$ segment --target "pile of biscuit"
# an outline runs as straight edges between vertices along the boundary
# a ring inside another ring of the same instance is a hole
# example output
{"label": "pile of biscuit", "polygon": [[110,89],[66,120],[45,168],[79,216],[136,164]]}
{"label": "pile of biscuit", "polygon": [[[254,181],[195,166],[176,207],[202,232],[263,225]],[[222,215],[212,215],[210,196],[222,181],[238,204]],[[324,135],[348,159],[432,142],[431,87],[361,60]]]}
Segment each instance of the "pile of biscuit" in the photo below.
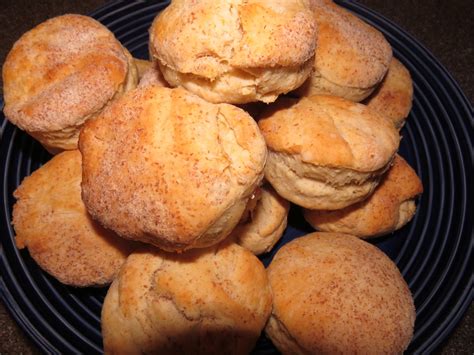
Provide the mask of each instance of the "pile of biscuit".
{"label": "pile of biscuit", "polygon": [[[5,114],[10,121],[39,141],[54,157],[22,182],[14,194],[13,222],[18,248],[26,248],[39,266],[65,284],[80,287],[110,285],[102,310],[102,330],[105,353],[153,353],[242,354],[251,352],[263,330],[281,353],[402,353],[407,347],[413,334],[415,311],[411,293],[393,261],[364,239],[388,234],[404,226],[415,214],[415,199],[422,191],[421,181],[398,152],[401,128],[411,108],[413,89],[409,72],[392,55],[392,49],[381,33],[329,0],[175,0],[153,20],[149,33],[150,61],[134,59],[107,28],[87,16],[66,15],[51,19],[24,34],[14,45],[3,67]],[[300,209],[308,223],[319,231],[296,239],[280,247],[267,270],[256,256],[271,251],[285,231],[290,206]]]}

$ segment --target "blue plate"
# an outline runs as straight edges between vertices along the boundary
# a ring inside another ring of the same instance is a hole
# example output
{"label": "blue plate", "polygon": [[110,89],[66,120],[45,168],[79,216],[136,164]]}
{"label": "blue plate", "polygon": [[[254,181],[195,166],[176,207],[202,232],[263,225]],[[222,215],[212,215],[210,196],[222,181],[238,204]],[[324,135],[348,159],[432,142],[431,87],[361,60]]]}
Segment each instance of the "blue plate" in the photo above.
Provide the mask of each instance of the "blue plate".
{"label": "blue plate", "polygon": [[[420,353],[431,353],[450,333],[472,301],[472,232],[473,209],[472,204],[472,144],[473,109],[451,76],[427,50],[408,34],[391,22],[363,6],[349,1],[340,1],[341,5],[352,11],[384,33],[394,50],[394,54],[411,72],[414,83],[414,100],[413,109],[403,130],[400,152],[422,179],[425,191],[419,202],[418,211],[413,221],[398,232],[373,242],[397,263],[413,294],[417,311],[414,337],[407,352]],[[42,351],[68,353],[102,353],[102,340],[100,332],[100,312],[106,289],[77,289],[63,285],[42,271],[29,256],[27,251],[18,252],[14,244],[14,232],[10,224],[12,207],[14,203],[13,192],[23,179],[49,159],[49,155],[38,143],[6,121],[0,113],[0,164],[2,171],[0,185],[2,189],[3,203],[1,207],[0,296],[15,319]],[[167,1],[126,1],[108,4],[91,15],[110,28],[135,57],[147,58],[148,29],[156,14],[167,5]],[[288,228],[278,247],[292,239],[311,230],[302,218],[299,209],[293,206]],[[277,352],[270,341],[262,335],[255,349],[256,354]],[[267,264],[272,259],[273,252],[261,258]]]}

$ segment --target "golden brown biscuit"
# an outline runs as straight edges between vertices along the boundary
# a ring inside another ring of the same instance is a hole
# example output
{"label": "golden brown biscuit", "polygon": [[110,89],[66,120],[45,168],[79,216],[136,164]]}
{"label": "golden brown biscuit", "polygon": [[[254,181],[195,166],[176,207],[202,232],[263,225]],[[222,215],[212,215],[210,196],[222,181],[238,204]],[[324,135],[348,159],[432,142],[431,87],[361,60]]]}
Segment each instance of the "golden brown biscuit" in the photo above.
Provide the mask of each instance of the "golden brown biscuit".
{"label": "golden brown biscuit", "polygon": [[364,102],[368,107],[390,118],[398,129],[402,127],[412,107],[413,93],[413,83],[409,72],[405,66],[396,59],[394,57],[391,62],[386,76],[377,89]]}
{"label": "golden brown biscuit", "polygon": [[134,250],[136,244],[118,237],[112,232],[104,229],[89,216],[81,199],[81,156],[78,150],[60,153],[24,180],[14,193],[17,201],[13,208],[13,223],[16,234],[16,244],[19,249],[27,248],[31,256],[43,269],[63,283],[74,286],[103,286],[111,282],[128,255]]}
{"label": "golden brown biscuit", "polygon": [[113,99],[128,90],[136,86],[137,78],[136,69],[131,56],[108,29],[92,18],[79,15],[64,15],[46,21],[26,33],[16,42],[8,55],[3,68],[4,95],[5,101],[4,114],[11,122],[37,139],[49,152],[56,153],[62,150],[76,149],[79,132],[84,122],[98,113]]}
{"label": "golden brown biscuit", "polygon": [[268,268],[268,273],[273,295],[273,310],[265,331],[280,352],[290,354],[401,354],[407,347],[412,337],[415,318],[415,309],[410,291],[402,276],[394,263],[376,247],[353,236],[333,233],[313,233],[297,239],[285,245],[279,250]]}
{"label": "golden brown biscuit", "polygon": [[259,260],[247,250],[235,244],[227,244],[202,250],[194,250],[179,254],[170,254],[163,252],[144,252],[132,254],[127,260],[119,275],[110,288],[104,302],[102,313],[102,330],[105,353],[141,354],[146,353],[173,354],[247,354],[254,346],[271,312],[271,293],[265,269]]}
{"label": "golden brown biscuit", "polygon": [[306,0],[275,0],[271,1],[257,0],[245,1],[241,0],[225,1],[206,0],[194,1],[181,0],[172,2],[155,20],[150,30],[150,50],[153,57],[159,62],[160,68],[167,82],[172,86],[182,86],[211,102],[244,103],[256,101],[273,102],[279,94],[286,93],[300,86],[310,74],[314,57],[316,37],[316,27],[313,15]]}
{"label": "golden brown biscuit", "polygon": [[390,233],[401,228],[412,219],[416,210],[415,199],[423,190],[421,181],[414,171],[402,157],[396,155],[392,165],[375,190],[373,194],[363,201],[339,210],[332,211],[316,210],[304,210],[304,217],[313,227],[319,230],[328,232],[347,233],[363,238],[375,237]]}
{"label": "golden brown biscuit", "polygon": [[373,191],[384,171],[388,168],[399,145],[399,137],[398,132],[389,120],[370,110],[366,106],[336,97],[322,96],[314,96],[298,100],[284,98],[262,115],[258,123],[269,149],[268,159],[265,169],[265,176],[279,194],[294,203],[309,209],[339,209],[364,199]]}
{"label": "golden brown biscuit", "polygon": [[312,6],[318,28],[318,35],[316,53],[313,72],[309,79],[295,92],[299,96],[322,95],[330,95],[339,96],[355,102],[361,101],[369,95],[381,81],[388,69],[392,55],[392,48],[380,32],[343,8],[329,1],[313,1]]}
{"label": "golden brown biscuit", "polygon": [[266,158],[266,146],[255,122],[246,112],[231,105],[210,103],[183,89],[172,89],[150,86],[131,91],[108,107],[96,120],[88,122],[81,133],[79,145],[83,156],[83,170],[82,195],[89,212],[104,225],[126,238],[151,243],[165,250],[174,251],[207,246],[217,243],[228,235],[238,222],[253,191],[263,177],[263,169]]}
{"label": "golden brown biscuit", "polygon": [[256,201],[256,205],[251,209],[246,217],[232,232],[230,237],[238,244],[246,248],[256,255],[262,254],[271,250],[281,237],[287,225],[287,218],[290,206],[289,202],[277,194],[271,186],[267,184],[261,187]]}

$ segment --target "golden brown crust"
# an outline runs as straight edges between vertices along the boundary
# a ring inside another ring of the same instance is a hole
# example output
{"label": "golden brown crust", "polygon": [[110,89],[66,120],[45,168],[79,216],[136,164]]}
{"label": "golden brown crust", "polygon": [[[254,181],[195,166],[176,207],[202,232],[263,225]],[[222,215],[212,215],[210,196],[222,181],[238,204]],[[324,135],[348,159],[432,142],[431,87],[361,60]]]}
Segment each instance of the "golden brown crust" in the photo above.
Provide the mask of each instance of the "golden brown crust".
{"label": "golden brown crust", "polygon": [[250,210],[248,218],[236,227],[228,238],[232,238],[238,244],[249,250],[256,255],[259,255],[270,251],[282,236],[287,225],[287,218],[290,206],[289,202],[277,194],[271,186],[267,184],[261,187],[258,199],[254,208]]}
{"label": "golden brown crust", "polygon": [[411,293],[396,266],[389,258],[374,246],[350,235],[331,233],[314,233],[296,239],[282,247],[275,256],[268,269],[268,273],[274,298],[272,315],[266,327],[266,333],[282,353],[346,353],[389,354],[402,353],[408,345],[413,334],[415,311]]}
{"label": "golden brown crust", "polygon": [[264,175],[281,196],[301,206],[312,209],[340,209],[363,199],[371,193],[376,186],[381,175],[388,167],[399,146],[399,135],[389,120],[361,105],[341,98],[325,96],[313,96],[300,101],[284,98],[262,115],[258,123],[269,149],[269,155]]}
{"label": "golden brown crust", "polygon": [[78,150],[61,153],[24,180],[14,193],[17,201],[13,209],[13,223],[16,234],[16,244],[19,249],[27,248],[31,256],[39,265],[43,269],[65,284],[76,286],[102,286],[111,282],[128,255],[136,247],[133,243],[120,238],[110,231],[104,229],[89,216],[81,199],[80,187],[81,175],[81,156]]}
{"label": "golden brown crust", "polygon": [[242,110],[227,104],[211,104],[182,89],[172,89],[150,86],[129,92],[103,112],[98,118],[87,123],[81,134],[79,146],[83,156],[83,172],[82,195],[89,212],[106,226],[127,238],[144,241],[170,251],[213,245],[228,235],[238,222],[249,197],[262,178],[266,154],[265,143],[254,120]]}
{"label": "golden brown crust", "polygon": [[314,56],[316,36],[316,28],[313,16],[305,0],[289,1],[280,0],[270,2],[259,0],[246,1],[236,0],[229,2],[202,0],[200,1],[175,1],[156,18],[150,30],[150,49],[153,56],[159,61],[162,72],[167,81],[174,86],[181,85],[210,101],[216,102],[244,103],[260,100],[266,102],[274,101],[279,94],[289,92],[302,84],[309,74]]}
{"label": "golden brown crust", "polygon": [[315,210],[305,210],[304,217],[313,227],[319,230],[328,232],[347,233],[363,238],[374,237],[390,233],[400,228],[410,221],[416,210],[414,199],[424,190],[421,181],[414,171],[402,157],[396,155],[393,164],[379,184],[372,195],[365,200],[340,210],[331,211]]}
{"label": "golden brown crust", "polygon": [[261,117],[258,124],[270,150],[293,155],[299,155],[303,162],[320,166],[344,168],[351,169],[362,172],[371,172],[384,167],[392,158],[398,148],[400,138],[398,133],[387,119],[361,105],[338,97],[322,96],[313,96],[299,100],[282,98],[277,105],[270,107]]}
{"label": "golden brown crust", "polygon": [[353,101],[359,102],[368,96],[383,78],[388,69],[392,54],[391,47],[380,32],[341,7],[329,1],[313,1],[312,4],[318,28],[318,39],[313,73],[310,78],[297,92],[301,96],[321,94],[340,96]]}
{"label": "golden brown crust", "polygon": [[36,138],[49,150],[77,149],[78,132],[84,121],[100,111],[109,101],[122,92],[136,86],[136,69],[127,50],[123,48],[108,29],[91,18],[79,15],[64,15],[46,21],[26,33],[17,41],[8,55],[3,68],[5,103],[4,113],[10,121]]}
{"label": "golden brown crust", "polygon": [[402,127],[412,107],[413,93],[413,83],[409,72],[405,66],[396,59],[394,57],[391,62],[387,73],[384,79],[379,86],[364,103],[370,108],[390,118],[398,129]]}
{"label": "golden brown crust", "polygon": [[255,344],[271,311],[271,293],[264,267],[256,257],[240,246],[233,244],[226,244],[203,250],[188,251],[182,254],[169,254],[162,252],[144,252],[132,254],[129,258],[111,287],[105,299],[102,314],[102,331],[104,339],[104,349],[106,353],[118,353],[137,354],[150,353],[171,354],[182,353],[205,354],[248,354]]}

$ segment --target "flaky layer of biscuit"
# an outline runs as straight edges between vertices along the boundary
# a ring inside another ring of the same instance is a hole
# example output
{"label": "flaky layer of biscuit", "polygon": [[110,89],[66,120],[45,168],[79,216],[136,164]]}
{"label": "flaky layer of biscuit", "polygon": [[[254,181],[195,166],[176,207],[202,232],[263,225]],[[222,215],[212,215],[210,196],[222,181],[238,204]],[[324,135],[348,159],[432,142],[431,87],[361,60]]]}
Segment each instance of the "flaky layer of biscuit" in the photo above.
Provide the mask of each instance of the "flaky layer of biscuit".
{"label": "flaky layer of biscuit", "polygon": [[269,103],[274,102],[280,94],[285,94],[304,83],[312,69],[312,58],[302,65],[297,67],[287,67],[267,69],[231,69],[213,80],[210,80],[194,74],[186,73],[180,73],[160,63],[161,70],[167,82],[174,87],[181,86],[197,94],[210,102],[218,103],[223,102],[240,104],[258,101]]}
{"label": "flaky layer of biscuit", "polygon": [[[389,164],[379,170],[369,173],[363,173],[348,169],[334,169],[303,163],[299,157],[275,152],[270,150],[265,168],[265,177],[280,195],[298,205],[310,209],[321,209],[336,210],[353,204],[366,198],[376,187],[384,171],[388,168]],[[338,178],[331,180],[333,176]]]}

